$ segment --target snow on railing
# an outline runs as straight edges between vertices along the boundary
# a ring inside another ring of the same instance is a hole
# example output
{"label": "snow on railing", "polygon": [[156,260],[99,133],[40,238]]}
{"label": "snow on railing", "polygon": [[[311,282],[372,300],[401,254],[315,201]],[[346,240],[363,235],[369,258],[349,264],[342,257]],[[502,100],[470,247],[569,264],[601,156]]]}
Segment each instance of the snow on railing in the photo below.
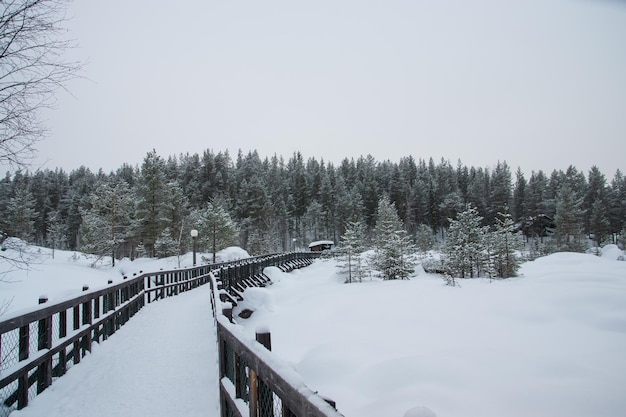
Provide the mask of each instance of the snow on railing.
{"label": "snow on railing", "polygon": [[[335,403],[318,395],[305,385],[301,377],[294,369],[271,352],[271,335],[269,330],[259,328],[256,332],[256,340],[251,338],[242,328],[233,322],[232,312],[233,304],[239,301],[232,296],[243,297],[243,289],[236,285],[227,292],[222,286],[228,283],[228,279],[221,281],[222,287],[213,277],[212,288],[218,288],[219,299],[214,293],[213,308],[217,326],[220,379],[220,404],[222,416],[255,417],[335,417],[343,416],[335,409]],[[280,267],[285,271],[309,265],[317,255],[310,255],[296,259],[290,259]],[[262,275],[241,281],[255,287],[255,280],[265,282]]]}

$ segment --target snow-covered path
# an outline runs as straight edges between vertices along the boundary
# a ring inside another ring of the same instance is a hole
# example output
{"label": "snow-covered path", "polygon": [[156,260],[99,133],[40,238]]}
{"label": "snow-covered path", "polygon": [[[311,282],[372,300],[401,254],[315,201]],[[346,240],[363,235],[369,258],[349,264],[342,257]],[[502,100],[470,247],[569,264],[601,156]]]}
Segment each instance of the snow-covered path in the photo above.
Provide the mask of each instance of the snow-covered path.
{"label": "snow-covered path", "polygon": [[210,289],[206,286],[146,306],[128,323],[105,342],[93,346],[92,354],[86,356],[79,365],[71,368],[66,375],[55,381],[51,387],[33,400],[25,409],[11,413],[12,417],[42,416],[53,417],[69,417],[76,416],[105,417],[122,415],[159,417],[164,416],[218,416],[218,395],[216,339],[210,304]]}

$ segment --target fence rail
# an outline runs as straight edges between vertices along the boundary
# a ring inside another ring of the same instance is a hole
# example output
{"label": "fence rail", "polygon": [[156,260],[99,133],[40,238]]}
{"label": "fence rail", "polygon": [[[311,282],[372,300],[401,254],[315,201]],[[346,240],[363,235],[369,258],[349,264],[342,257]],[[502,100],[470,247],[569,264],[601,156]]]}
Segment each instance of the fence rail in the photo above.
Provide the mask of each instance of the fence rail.
{"label": "fence rail", "polygon": [[[252,367],[238,368],[237,372],[256,372],[260,375],[259,382],[268,385],[294,410],[301,410],[290,401],[292,392],[286,397],[284,384],[274,384],[278,374],[269,372],[267,361],[254,359],[255,350],[239,340],[228,326],[229,320],[221,311],[224,307],[228,314],[228,306],[241,300],[246,287],[263,285],[270,280],[262,273],[267,266],[275,266],[287,271],[310,264],[318,255],[314,253],[304,252],[262,256],[231,262],[207,265],[181,270],[161,271],[143,274],[133,278],[124,277],[122,282],[114,284],[110,281],[107,288],[91,291],[85,287],[82,294],[74,298],[49,304],[42,299],[40,308],[19,315],[7,316],[0,322],[0,416],[5,417],[14,410],[26,407],[31,399],[51,385],[54,380],[64,375],[69,368],[79,363],[95,342],[99,343],[109,338],[145,305],[198,287],[207,283],[211,284],[211,302],[214,310],[221,346],[233,351],[236,357],[251,363]],[[285,416],[317,416],[334,414],[297,414],[283,414]],[[223,414],[233,407],[222,407],[222,416],[240,414]],[[259,416],[277,416],[281,414],[259,414]],[[245,392],[257,392],[247,387]]]}

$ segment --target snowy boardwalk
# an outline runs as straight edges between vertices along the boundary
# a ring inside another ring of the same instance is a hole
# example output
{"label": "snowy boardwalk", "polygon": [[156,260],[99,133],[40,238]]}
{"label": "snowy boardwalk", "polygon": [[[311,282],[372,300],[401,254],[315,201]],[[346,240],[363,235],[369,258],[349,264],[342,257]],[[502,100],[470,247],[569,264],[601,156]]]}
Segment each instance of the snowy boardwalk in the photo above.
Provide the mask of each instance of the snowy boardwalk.
{"label": "snowy boardwalk", "polygon": [[127,325],[119,330],[108,340],[100,344],[94,344],[92,354],[85,357],[80,364],[71,368],[65,376],[55,381],[51,387],[33,400],[25,409],[11,413],[12,417],[40,416],[55,417],[70,417],[74,416],[107,417],[120,415],[160,417],[171,416],[218,416],[218,397],[216,339],[211,310],[209,285],[145,306]]}

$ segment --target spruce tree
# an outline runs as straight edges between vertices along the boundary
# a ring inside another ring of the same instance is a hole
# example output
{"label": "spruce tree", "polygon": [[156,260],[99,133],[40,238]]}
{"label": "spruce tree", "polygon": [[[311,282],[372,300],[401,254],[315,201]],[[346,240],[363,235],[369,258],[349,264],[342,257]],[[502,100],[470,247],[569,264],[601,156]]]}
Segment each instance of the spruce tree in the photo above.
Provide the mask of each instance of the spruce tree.
{"label": "spruce tree", "polygon": [[135,214],[137,223],[137,235],[145,247],[148,257],[154,256],[154,244],[164,228],[166,227],[167,219],[167,195],[164,191],[166,190],[167,179],[165,173],[165,163],[155,150],[151,150],[144,159],[141,169],[141,173],[138,180],[136,189],[137,205]]}
{"label": "spruce tree", "polygon": [[81,251],[102,256],[111,255],[112,265],[115,266],[115,260],[118,255],[118,248],[127,240],[131,228],[133,205],[133,200],[131,192],[128,186],[124,181],[113,181],[100,184],[90,196],[91,209],[80,209],[83,221],[81,225]]}
{"label": "spruce tree", "polygon": [[55,250],[65,243],[65,238],[62,221],[58,212],[54,211],[49,213],[47,224],[47,232],[46,239],[48,244],[52,250],[52,257],[54,260]]}
{"label": "spruce tree", "polygon": [[609,233],[610,224],[608,215],[607,214],[608,209],[603,200],[599,199],[592,204],[591,213],[589,221],[589,230],[592,235],[597,249],[605,242]]}
{"label": "spruce tree", "polygon": [[503,278],[507,278],[516,276],[520,266],[520,260],[517,254],[524,246],[522,238],[517,231],[511,215],[508,213],[499,213],[496,223],[495,231],[489,234],[490,259],[489,263],[490,271],[495,277]]}
{"label": "spruce tree", "polygon": [[357,221],[355,222],[349,222],[341,241],[341,253],[338,259],[338,266],[342,274],[346,276],[345,283],[361,282],[364,274],[362,254],[363,254],[365,242],[365,228],[362,222]]}
{"label": "spruce tree", "polygon": [[35,201],[31,193],[25,188],[19,188],[14,197],[10,199],[7,208],[8,229],[7,233],[11,236],[17,237],[25,241],[30,242],[33,238],[35,227],[35,221],[37,214],[35,207]]}
{"label": "spruce tree", "polygon": [[451,220],[443,250],[443,262],[445,267],[453,274],[462,278],[470,277],[471,278],[479,276],[480,272],[485,266],[486,228],[481,225],[483,219],[475,208],[468,204],[463,212],[459,213],[456,220]]}
{"label": "spruce tree", "polygon": [[420,224],[417,229],[416,236],[416,248],[420,255],[420,258],[424,259],[427,253],[435,247],[436,241],[434,233],[432,229],[428,225],[424,224]]}
{"label": "spruce tree", "polygon": [[194,229],[198,230],[198,245],[214,253],[213,260],[215,263],[215,253],[224,248],[233,245],[236,241],[238,229],[234,221],[224,206],[224,203],[218,200],[209,201],[202,209],[197,209],[192,211],[189,216],[187,222],[189,229]]}
{"label": "spruce tree", "polygon": [[558,250],[565,251],[582,252],[584,248],[582,240],[583,220],[584,213],[581,207],[582,200],[577,195],[569,186],[565,185],[560,190],[557,195],[555,222],[556,226],[555,236]]}
{"label": "spruce tree", "polygon": [[376,236],[373,263],[374,267],[379,273],[383,280],[408,279],[409,275],[414,272],[415,268],[414,249],[398,215],[394,205],[386,197],[381,199],[378,205],[375,228],[374,231]]}
{"label": "spruce tree", "polygon": [[176,240],[172,237],[170,229],[166,227],[161,233],[157,239],[154,246],[155,251],[155,255],[160,258],[172,256],[177,254],[178,250],[178,245]]}

